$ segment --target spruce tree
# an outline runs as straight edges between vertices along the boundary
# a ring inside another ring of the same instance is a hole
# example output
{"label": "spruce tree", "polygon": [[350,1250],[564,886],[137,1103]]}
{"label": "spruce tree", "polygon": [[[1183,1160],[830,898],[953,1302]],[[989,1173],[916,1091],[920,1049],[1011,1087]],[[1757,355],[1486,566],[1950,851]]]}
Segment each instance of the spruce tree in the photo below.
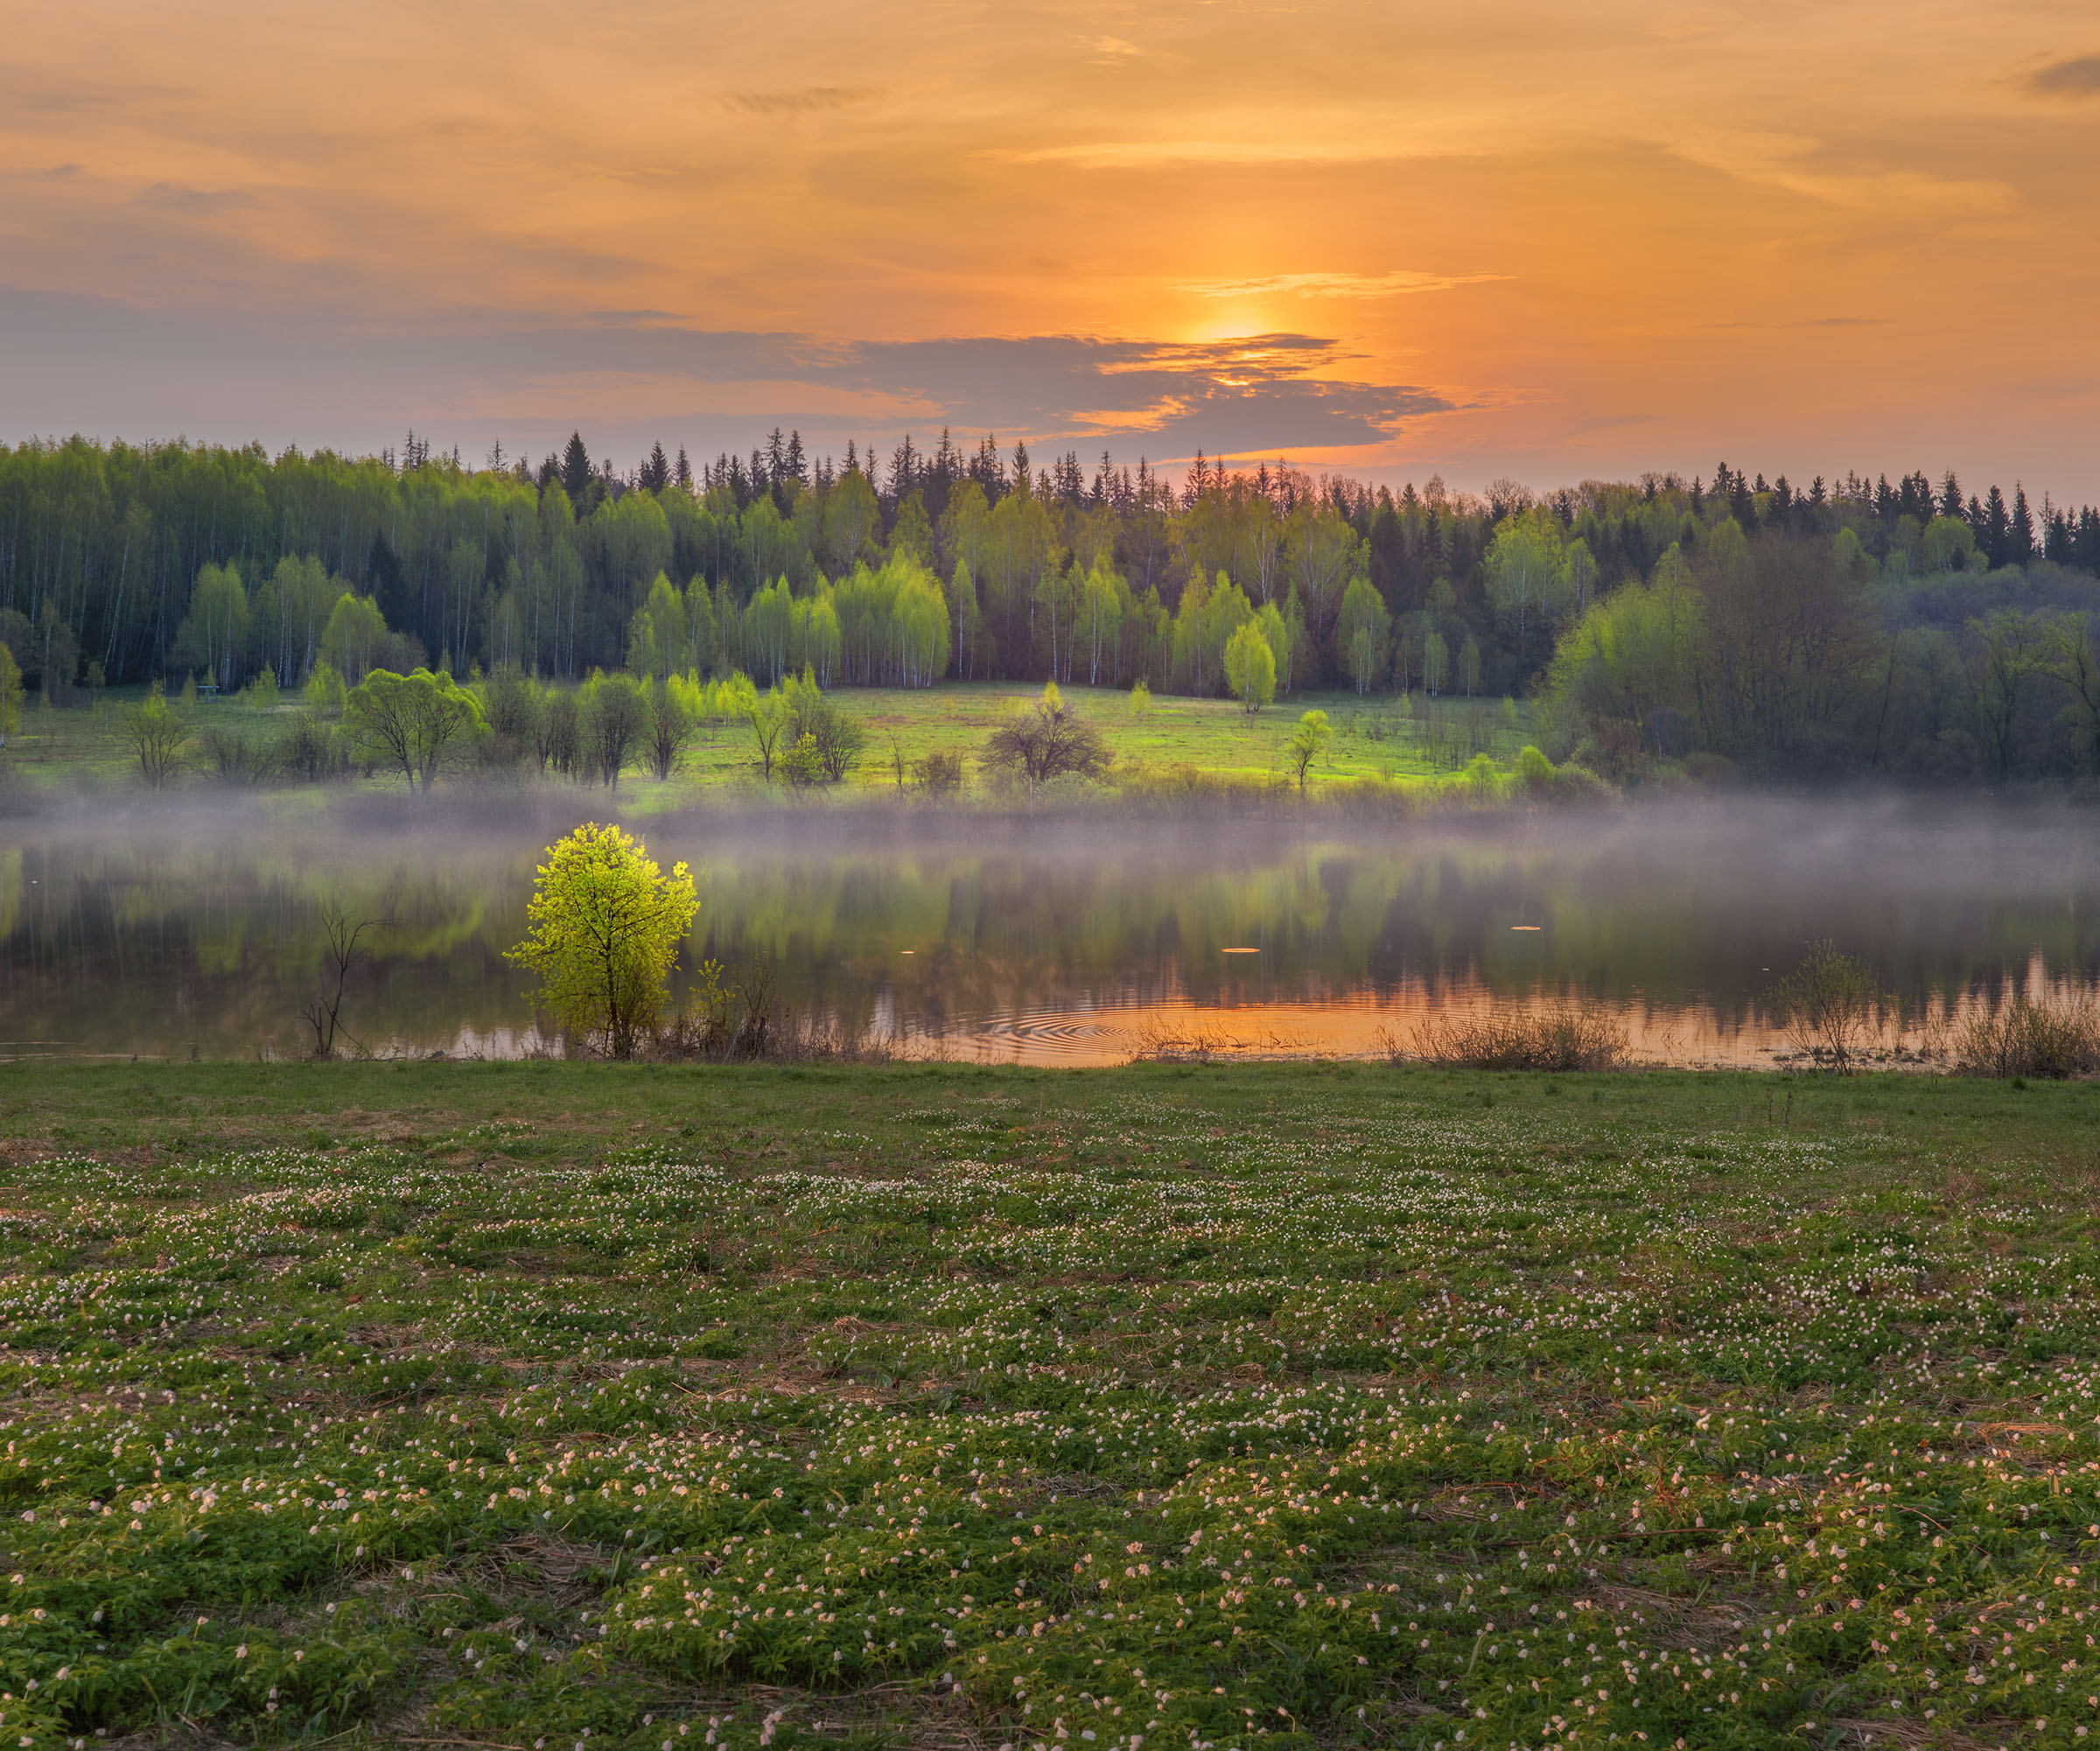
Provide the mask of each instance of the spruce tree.
{"label": "spruce tree", "polygon": [[590,485],[593,472],[590,456],[578,431],[573,431],[564,452],[561,468],[562,482],[565,492],[572,502],[580,501]]}
{"label": "spruce tree", "polygon": [[2035,557],[2035,541],[2034,520],[2020,482],[2016,481],[2016,489],[2011,520],[2009,557],[2011,563],[2024,565]]}
{"label": "spruce tree", "polygon": [[2008,563],[2011,550],[2011,520],[2000,489],[1995,484],[1990,488],[1982,513],[1982,528],[1978,543],[1983,547],[1991,567],[1995,569]]}

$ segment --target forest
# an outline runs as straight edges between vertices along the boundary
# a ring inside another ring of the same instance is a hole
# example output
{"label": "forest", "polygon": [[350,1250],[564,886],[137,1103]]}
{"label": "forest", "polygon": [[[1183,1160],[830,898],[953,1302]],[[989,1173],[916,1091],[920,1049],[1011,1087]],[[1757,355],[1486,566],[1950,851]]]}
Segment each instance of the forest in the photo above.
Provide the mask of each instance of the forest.
{"label": "forest", "polygon": [[1710,480],[1665,473],[1537,493],[1504,480],[1480,494],[1312,475],[1283,463],[1238,468],[1198,458],[1181,480],[1068,452],[1046,467],[995,441],[818,459],[776,430],[763,446],[695,467],[661,447],[625,474],[573,435],[562,455],[472,467],[415,438],[374,458],[170,444],[29,441],[0,454],[0,663],[55,706],[115,685],[301,686],[324,666],[353,687],[368,671],[416,669],[576,680],[623,668],[641,677],[750,676],[764,687],[807,672],[817,684],[926,688],[946,679],[1074,683],[1201,696],[1244,691],[1256,642],[1277,696],[1337,686],[1361,694],[1531,697],[1547,748],[1622,783],[1671,762],[1780,779],[1873,774],[1918,783],[2064,781],[2100,772],[2100,513],[1913,473],[1796,486],[1719,465]]}

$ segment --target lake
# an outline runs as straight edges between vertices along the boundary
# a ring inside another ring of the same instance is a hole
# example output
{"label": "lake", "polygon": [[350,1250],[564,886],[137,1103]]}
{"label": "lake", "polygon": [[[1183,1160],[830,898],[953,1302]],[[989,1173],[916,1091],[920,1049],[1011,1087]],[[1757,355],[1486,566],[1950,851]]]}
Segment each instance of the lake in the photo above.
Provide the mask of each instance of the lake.
{"label": "lake", "polygon": [[[2006,806],[1929,798],[1755,799],[1698,800],[1340,833],[1263,820],[1178,828],[1112,821],[811,810],[739,816],[704,812],[629,817],[661,862],[690,861],[704,902],[678,979],[710,957],[734,972],[764,957],[786,1004],[893,1039],[902,1050],[1035,1065],[1113,1062],[1172,1041],[1217,1054],[1370,1053],[1438,1013],[1574,998],[1607,1005],[1627,1019],[1636,1056],[1685,1064],[1764,1064],[1788,1047],[1760,1000],[1815,937],[1870,958],[1903,1006],[1888,1043],[1931,1048],[1952,1017],[2007,985],[2091,988],[2100,968],[2100,817],[2066,805]],[[309,1040],[299,1018],[320,977],[323,907],[385,921],[351,980],[344,1025],[368,1050],[514,1055],[542,1048],[528,982],[501,956],[522,935],[535,867],[549,838],[608,807],[603,794],[553,791],[510,805],[468,796],[338,802],[121,800],[0,823],[0,1058],[291,1057]]]}

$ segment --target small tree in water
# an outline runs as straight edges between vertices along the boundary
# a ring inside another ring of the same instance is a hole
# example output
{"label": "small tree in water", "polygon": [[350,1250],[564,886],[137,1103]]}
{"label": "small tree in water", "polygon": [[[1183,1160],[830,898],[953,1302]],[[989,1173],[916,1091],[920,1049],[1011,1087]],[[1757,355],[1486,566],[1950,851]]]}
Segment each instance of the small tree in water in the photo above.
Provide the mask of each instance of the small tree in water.
{"label": "small tree in water", "polygon": [[1771,990],[1772,1003],[1805,1049],[1825,1054],[1839,1072],[1848,1072],[1859,1043],[1877,1026],[1885,998],[1874,970],[1861,958],[1843,954],[1828,940],[1811,942],[1801,964]]}
{"label": "small tree in water", "polygon": [[540,868],[528,912],[530,934],[505,956],[540,976],[539,1001],[573,1038],[599,1040],[609,1056],[628,1058],[654,1026],[664,1004],[666,979],[699,906],[687,865],[679,862],[667,877],[648,857],[644,845],[616,827],[586,823],[550,849],[548,863]]}

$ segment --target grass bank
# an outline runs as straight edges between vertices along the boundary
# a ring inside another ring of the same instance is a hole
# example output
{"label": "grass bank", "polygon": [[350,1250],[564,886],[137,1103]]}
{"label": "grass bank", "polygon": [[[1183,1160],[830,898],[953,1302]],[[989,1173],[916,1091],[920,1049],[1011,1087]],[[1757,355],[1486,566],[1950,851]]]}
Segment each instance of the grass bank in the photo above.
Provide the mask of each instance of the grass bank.
{"label": "grass bank", "polygon": [[795,1071],[430,1064],[0,1070],[0,1375],[6,1394],[0,1732],[7,1744],[318,1740],[521,1747],[822,1742],[1221,1750],[1273,1746],[2079,1745],[2100,1726],[2093,1571],[2100,1552],[2100,1103],[2096,1091],[1912,1078],[1500,1075],[1310,1064],[1054,1074],[939,1067]]}
{"label": "grass bank", "polygon": [[[1102,733],[1121,772],[1148,789],[1172,784],[1180,775],[1236,786],[1282,783],[1292,770],[1286,745],[1302,711],[1318,707],[1330,714],[1335,739],[1312,774],[1313,791],[1368,782],[1412,786],[1459,773],[1480,753],[1507,764],[1536,733],[1530,704],[1497,699],[1302,693],[1250,716],[1233,700],[1158,695],[1140,711],[1123,690],[1072,686],[1065,694]],[[965,760],[965,795],[983,792],[976,756],[991,732],[1018,705],[1040,698],[1040,686],[949,682],[928,690],[838,689],[831,696],[868,731],[866,747],[834,795],[864,797],[895,792],[897,757],[911,768],[929,753],[960,753]],[[0,760],[0,772],[30,796],[80,788],[128,788],[139,784],[137,764],[121,732],[121,712],[144,695],[131,688],[73,708],[32,707]],[[751,730],[739,722],[699,725],[667,781],[649,776],[639,746],[620,788],[629,811],[683,807],[714,792],[752,792],[762,784]],[[215,725],[254,739],[277,736],[300,708],[289,699],[265,710],[240,697],[198,703],[190,719],[200,732]],[[320,784],[267,781],[266,789],[327,795],[348,790],[400,791],[400,774],[382,772]],[[178,781],[183,788],[219,790],[228,787],[199,756]],[[480,786],[519,774],[458,772],[440,780],[441,788]],[[525,781],[564,792],[579,788],[544,777]]]}

